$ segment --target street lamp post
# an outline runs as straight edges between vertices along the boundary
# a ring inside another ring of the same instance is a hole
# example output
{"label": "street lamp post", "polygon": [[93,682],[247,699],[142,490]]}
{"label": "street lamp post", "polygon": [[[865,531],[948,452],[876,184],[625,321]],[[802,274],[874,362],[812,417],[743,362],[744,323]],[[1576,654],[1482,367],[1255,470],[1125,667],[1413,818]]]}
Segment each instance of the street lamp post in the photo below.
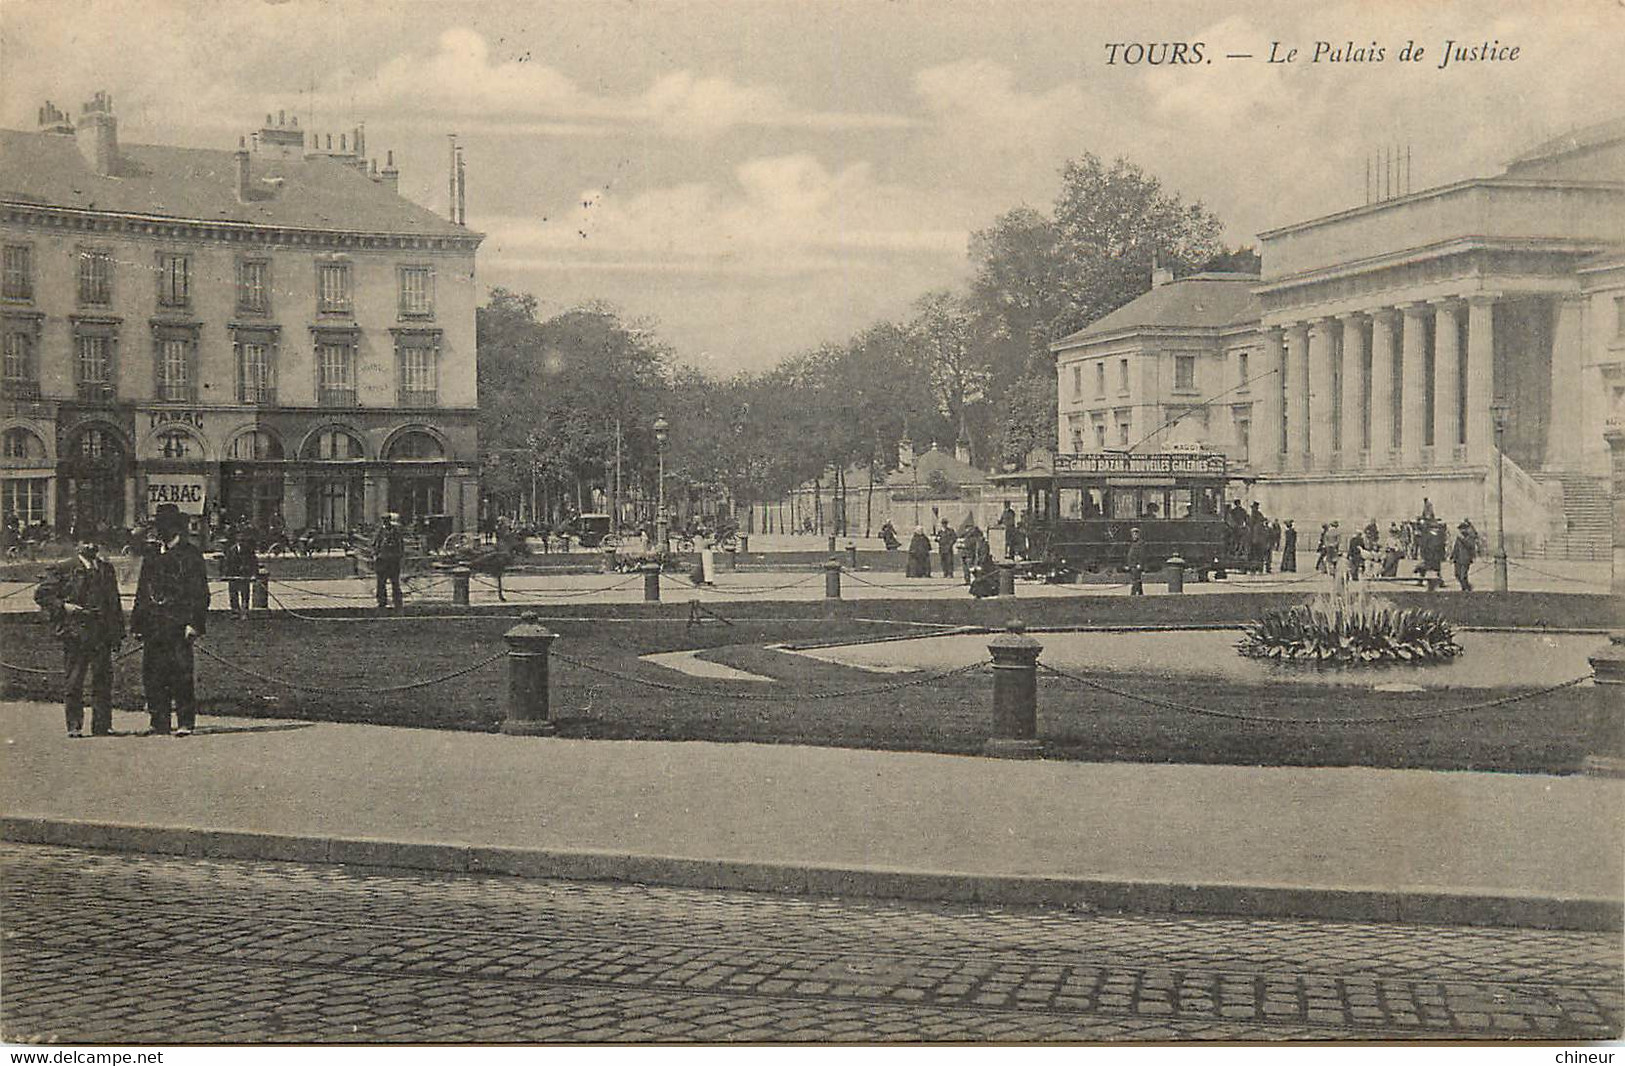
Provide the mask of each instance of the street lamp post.
{"label": "street lamp post", "polygon": [[667,549],[668,521],[664,499],[664,453],[668,438],[669,423],[661,416],[657,416],[653,428],[657,449],[658,462],[657,485],[657,505],[656,530],[658,550],[663,556]]}
{"label": "street lamp post", "polygon": [[1500,400],[1490,404],[1496,439],[1496,474],[1497,538],[1494,558],[1493,585],[1494,591],[1503,592],[1508,590],[1508,564],[1506,552],[1504,526],[1504,433],[1511,414],[1511,404]]}

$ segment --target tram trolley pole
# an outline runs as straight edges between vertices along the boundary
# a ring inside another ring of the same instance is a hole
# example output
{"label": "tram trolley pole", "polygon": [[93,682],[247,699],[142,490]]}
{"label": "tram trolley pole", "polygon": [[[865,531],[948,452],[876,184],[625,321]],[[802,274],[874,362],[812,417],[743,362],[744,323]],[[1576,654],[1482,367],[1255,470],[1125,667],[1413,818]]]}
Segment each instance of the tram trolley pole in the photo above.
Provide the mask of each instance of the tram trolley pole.
{"label": "tram trolley pole", "polygon": [[1037,693],[1036,666],[1043,645],[1026,634],[1024,621],[1010,620],[1005,631],[987,645],[992,658],[993,682],[993,711],[992,734],[982,747],[984,755],[1008,758],[1039,758],[1042,754],[1042,746],[1036,735],[1036,715]]}
{"label": "tram trolley pole", "polygon": [[518,624],[503,635],[508,648],[507,656],[509,677],[505,716],[499,728],[503,734],[537,736],[554,734],[557,728],[550,718],[549,671],[550,645],[558,636],[541,625],[536,612],[523,612]]}

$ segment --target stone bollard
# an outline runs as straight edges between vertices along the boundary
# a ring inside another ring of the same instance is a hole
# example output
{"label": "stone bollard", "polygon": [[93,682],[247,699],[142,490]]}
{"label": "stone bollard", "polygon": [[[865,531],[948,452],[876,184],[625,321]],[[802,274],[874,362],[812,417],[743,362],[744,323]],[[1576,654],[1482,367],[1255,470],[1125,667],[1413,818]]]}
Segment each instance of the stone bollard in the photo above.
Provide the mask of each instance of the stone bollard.
{"label": "stone bollard", "polygon": [[645,562],[638,567],[644,578],[644,602],[660,602],[660,580],[662,569],[658,562]]}
{"label": "stone bollard", "polygon": [[1000,597],[1012,598],[1016,596],[1015,579],[1015,569],[1008,565],[998,565],[998,593]]}
{"label": "stone bollard", "polygon": [[253,608],[260,609],[269,609],[269,571],[265,566],[259,566],[253,580],[251,595],[251,603]]}
{"label": "stone bollard", "polygon": [[738,535],[739,546],[738,549],[741,554],[749,552],[749,535],[742,533]]}
{"label": "stone bollard", "polygon": [[557,731],[550,718],[549,689],[549,648],[557,635],[542,626],[535,612],[524,612],[517,625],[505,633],[503,638],[508,647],[509,685],[504,719],[500,727],[502,733],[510,735],[551,735]]}
{"label": "stone bollard", "polygon": [[[1622,736],[1625,732],[1625,699],[1604,697],[1600,693],[1593,714],[1588,745],[1590,752],[1582,762],[1582,772],[1591,775],[1617,778],[1625,777],[1625,757],[1620,753]],[[1609,642],[1590,656],[1588,660],[1593,669],[1595,686],[1618,692],[1625,686],[1625,630],[1614,630],[1609,635]]]}
{"label": "stone bollard", "polygon": [[1183,592],[1185,561],[1177,554],[1168,558],[1165,563],[1166,571],[1167,591],[1171,594],[1179,594]]}
{"label": "stone bollard", "polygon": [[469,567],[458,565],[451,570],[452,592],[452,603],[457,606],[468,607],[470,600],[470,579],[471,571]]}
{"label": "stone bollard", "polygon": [[615,572],[617,550],[614,544],[606,543],[601,548],[601,573],[608,574]]}
{"label": "stone bollard", "polygon": [[1042,755],[1042,746],[1036,736],[1036,706],[1037,700],[1036,665],[1043,645],[1026,635],[1024,622],[1013,620],[1007,623],[1006,632],[994,638],[988,646],[993,662],[993,717],[992,736],[984,743],[984,755],[1011,758],[1036,758]]}
{"label": "stone bollard", "polygon": [[846,547],[849,568],[856,571],[858,567],[858,550],[855,542],[849,541]]}
{"label": "stone bollard", "polygon": [[838,559],[832,558],[824,564],[825,578],[825,599],[830,600],[841,600],[841,573],[842,565]]}
{"label": "stone bollard", "polygon": [[828,551],[832,553],[837,550],[836,543],[836,536],[832,533],[828,538]]}

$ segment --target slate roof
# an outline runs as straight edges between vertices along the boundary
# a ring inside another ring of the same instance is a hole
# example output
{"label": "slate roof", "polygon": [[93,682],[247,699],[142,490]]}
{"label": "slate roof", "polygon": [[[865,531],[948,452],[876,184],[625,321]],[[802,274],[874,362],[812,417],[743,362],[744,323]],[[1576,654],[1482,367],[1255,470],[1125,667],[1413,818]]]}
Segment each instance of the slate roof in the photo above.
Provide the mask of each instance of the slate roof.
{"label": "slate roof", "polygon": [[959,485],[988,483],[988,475],[972,465],[960,461],[952,454],[936,447],[917,456],[915,463],[918,472],[917,477],[907,469],[900,469],[892,472],[885,477],[883,484],[893,488],[912,486],[917,482],[925,485],[934,471],[941,471],[948,482]]}
{"label": "slate roof", "polygon": [[1052,350],[1071,346],[1098,337],[1130,330],[1149,328],[1172,329],[1217,329],[1261,319],[1261,305],[1251,289],[1259,283],[1257,275],[1213,272],[1192,275],[1154,288],[1077,332],[1053,344]]}
{"label": "slate roof", "polygon": [[1533,164],[1544,162],[1574,153],[1611,144],[1625,139],[1625,115],[1570,131],[1532,147],[1506,163],[1507,173],[1515,176],[1517,171]]}
{"label": "slate roof", "polygon": [[250,155],[253,199],[243,204],[236,197],[236,162],[232,151],[120,143],[118,171],[112,176],[101,176],[86,162],[72,135],[0,130],[0,200],[193,221],[214,221],[356,233],[474,237],[479,236],[406,199],[352,167],[328,158],[282,159],[258,152]]}

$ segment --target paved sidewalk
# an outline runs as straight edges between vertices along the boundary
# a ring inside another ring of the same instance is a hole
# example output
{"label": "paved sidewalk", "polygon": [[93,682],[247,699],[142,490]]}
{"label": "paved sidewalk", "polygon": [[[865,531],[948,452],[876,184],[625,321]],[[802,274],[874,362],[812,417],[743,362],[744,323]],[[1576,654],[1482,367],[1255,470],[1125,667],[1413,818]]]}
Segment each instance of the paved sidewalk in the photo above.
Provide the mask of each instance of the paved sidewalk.
{"label": "paved sidewalk", "polygon": [[[825,594],[823,569],[805,565],[772,570],[720,572],[714,585],[696,588],[685,574],[670,571],[663,576],[660,594],[668,602],[697,600],[708,605],[737,602],[821,601]],[[513,572],[503,580],[508,603],[516,608],[532,605],[560,606],[587,603],[637,603],[643,601],[643,577],[638,573],[582,574]],[[859,569],[842,573],[842,598],[853,601],[911,599],[964,600],[970,595],[960,578],[907,579],[897,572]],[[371,577],[284,579],[272,576],[273,610],[371,606],[375,598]],[[1608,563],[1512,560],[1511,583],[1513,591],[1606,594],[1610,588]],[[1307,596],[1330,588],[1330,579],[1310,571],[1291,574],[1232,574],[1227,580],[1184,583],[1186,596],[1243,592],[1298,592]],[[1030,580],[1018,583],[1018,597],[1034,599],[1125,597],[1130,593],[1126,575],[1119,581],[1070,585],[1048,585]],[[452,600],[451,578],[446,572],[428,571],[406,582],[407,603],[448,603]],[[0,579],[0,613],[34,613],[30,581]],[[499,603],[493,581],[477,574],[471,581],[470,602],[476,606]],[[1167,595],[1164,575],[1147,574],[1144,585],[1147,596]],[[226,583],[211,581],[212,601],[217,609],[228,604]],[[1379,584],[1384,595],[1417,593],[1412,584]],[[1477,567],[1475,580],[1482,589],[1490,586],[1490,564],[1486,560]],[[122,583],[126,603],[133,602],[134,579]]]}
{"label": "paved sidewalk", "polygon": [[[624,742],[514,737],[355,725],[204,718],[197,736],[67,740],[58,707],[37,703],[0,703],[0,810],[6,839],[116,849],[855,895],[1089,905],[1109,909],[1310,916],[1619,929],[1625,856],[1625,781],[1592,778],[1393,770],[1027,762],[922,754],[743,744]],[[145,716],[117,711],[115,728],[138,729]]]}

